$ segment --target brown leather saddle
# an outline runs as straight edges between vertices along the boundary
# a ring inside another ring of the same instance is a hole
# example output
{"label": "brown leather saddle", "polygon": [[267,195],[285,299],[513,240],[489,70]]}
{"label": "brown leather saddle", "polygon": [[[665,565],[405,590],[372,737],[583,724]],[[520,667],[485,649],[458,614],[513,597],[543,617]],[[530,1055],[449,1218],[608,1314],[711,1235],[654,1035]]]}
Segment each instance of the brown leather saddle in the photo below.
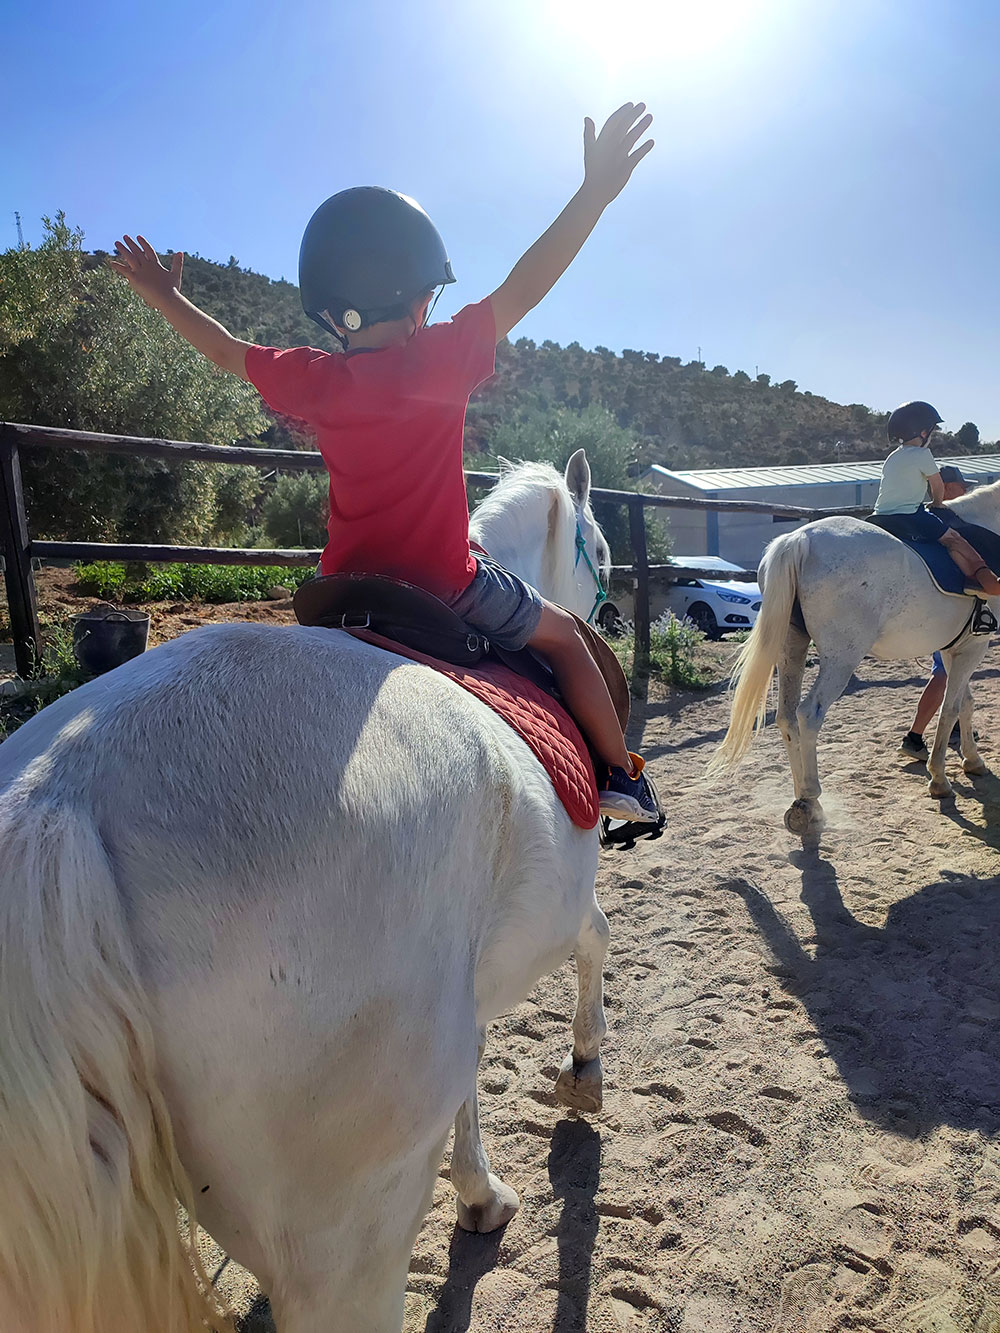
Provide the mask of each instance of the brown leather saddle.
{"label": "brown leather saddle", "polygon": [[[471,667],[489,655],[541,687],[558,700],[559,696],[549,667],[528,649],[511,653],[490,643],[486,637],[463,622],[447,604],[425,590],[396,579],[366,574],[336,574],[308,580],[297,589],[292,602],[299,624],[359,631],[366,629],[425,654],[458,665]],[[630,697],[627,680],[617,657],[601,636],[578,617],[573,617],[605,680],[623,730],[629,721]]]}

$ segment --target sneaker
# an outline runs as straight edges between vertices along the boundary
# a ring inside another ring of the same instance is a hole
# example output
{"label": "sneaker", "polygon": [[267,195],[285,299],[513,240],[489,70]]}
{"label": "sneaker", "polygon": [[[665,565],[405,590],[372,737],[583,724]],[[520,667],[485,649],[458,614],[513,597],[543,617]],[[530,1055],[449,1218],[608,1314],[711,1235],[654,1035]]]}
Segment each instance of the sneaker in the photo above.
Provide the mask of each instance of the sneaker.
{"label": "sneaker", "polygon": [[608,818],[626,821],[648,823],[659,823],[662,815],[648,782],[642,772],[634,779],[620,767],[610,768],[608,778],[599,794],[600,813]]}
{"label": "sneaker", "polygon": [[899,757],[907,759],[921,761],[926,761],[929,757],[929,751],[922,737],[911,731],[904,736],[899,748]]}

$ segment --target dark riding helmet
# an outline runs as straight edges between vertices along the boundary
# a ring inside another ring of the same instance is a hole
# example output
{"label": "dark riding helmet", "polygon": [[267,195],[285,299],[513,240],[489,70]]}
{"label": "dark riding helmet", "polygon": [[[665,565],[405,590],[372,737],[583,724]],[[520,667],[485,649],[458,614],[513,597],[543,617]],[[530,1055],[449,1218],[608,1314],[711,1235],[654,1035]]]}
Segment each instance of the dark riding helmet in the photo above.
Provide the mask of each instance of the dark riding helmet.
{"label": "dark riding helmet", "polygon": [[889,439],[906,441],[918,437],[925,430],[929,432],[944,420],[932,405],[924,401],[917,400],[900,405],[889,416],[886,428]]}
{"label": "dark riding helmet", "polygon": [[339,192],[325,201],[310,218],[301,243],[299,263],[300,294],[305,313],[322,327],[335,333],[321,312],[329,311],[335,322],[350,332],[387,319],[402,318],[419,294],[455,280],[443,241],[426,212],[412,198],[382,187],[356,187]]}

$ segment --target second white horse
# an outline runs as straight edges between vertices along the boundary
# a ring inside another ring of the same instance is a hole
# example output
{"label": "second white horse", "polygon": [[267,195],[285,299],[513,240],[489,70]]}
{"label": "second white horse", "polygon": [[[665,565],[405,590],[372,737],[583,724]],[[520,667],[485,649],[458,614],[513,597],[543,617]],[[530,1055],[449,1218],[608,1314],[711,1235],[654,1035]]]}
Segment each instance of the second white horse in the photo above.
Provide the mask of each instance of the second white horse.
{"label": "second white horse", "polygon": [[[808,524],[771,542],[761,561],[759,579],[763,592],[762,611],[736,662],[730,725],[709,770],[719,772],[734,765],[749,750],[756,728],[764,724],[771,677],[778,673],[777,723],[787,749],[795,798],[784,819],[787,828],[802,835],[822,826],[817,758],[817,737],[830,706],[840,697],[864,655],[885,659],[924,657],[941,648],[948,671],[948,685],[928,763],[930,794],[941,798],[953,791],[945,773],[946,744],[956,719],[960,717],[963,766],[968,775],[983,775],[987,770],[974,741],[970,679],[985,655],[989,637],[967,634],[973,608],[972,599],[945,595],[937,589],[921,559],[904,544],[872,524],[848,517],[835,517]],[[997,482],[949,503],[965,519],[1000,533],[1000,486]],[[802,687],[810,639],[819,657],[819,674],[803,700]]]}

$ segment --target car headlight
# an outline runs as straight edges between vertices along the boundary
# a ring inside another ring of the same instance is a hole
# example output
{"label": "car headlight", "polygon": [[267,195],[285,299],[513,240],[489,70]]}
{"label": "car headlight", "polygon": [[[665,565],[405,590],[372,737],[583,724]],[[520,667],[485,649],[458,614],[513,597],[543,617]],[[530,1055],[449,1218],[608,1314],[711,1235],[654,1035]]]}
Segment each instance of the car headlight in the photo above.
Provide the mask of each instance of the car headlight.
{"label": "car headlight", "polygon": [[749,604],[751,600],[749,597],[731,592],[721,592],[718,594],[721,599],[731,603],[745,604]]}

